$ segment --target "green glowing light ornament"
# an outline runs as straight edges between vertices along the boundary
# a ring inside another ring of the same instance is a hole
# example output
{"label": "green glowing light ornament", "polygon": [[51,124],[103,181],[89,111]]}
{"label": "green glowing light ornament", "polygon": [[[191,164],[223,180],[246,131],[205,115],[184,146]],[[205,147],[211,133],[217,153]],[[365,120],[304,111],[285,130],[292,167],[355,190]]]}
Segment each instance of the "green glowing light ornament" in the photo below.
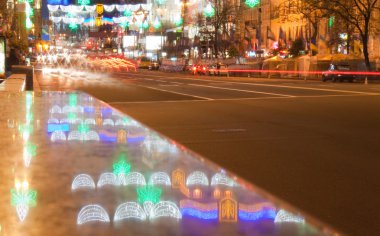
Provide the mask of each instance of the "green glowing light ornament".
{"label": "green glowing light ornament", "polygon": [[26,16],[31,17],[29,16],[34,16],[34,9],[30,7],[29,7],[26,13]]}
{"label": "green glowing light ornament", "polygon": [[142,25],[142,28],[146,29],[149,28],[149,25],[147,20],[145,20]]}
{"label": "green glowing light ornament", "polygon": [[26,25],[25,25],[27,29],[31,29],[33,26],[33,24],[30,18],[26,18]]}
{"label": "green glowing light ornament", "polygon": [[329,18],[328,22],[328,26],[331,28],[333,25],[335,18],[334,16],[333,16]]}
{"label": "green glowing light ornament", "polygon": [[260,0],[246,0],[245,3],[245,4],[251,8],[252,8],[260,4]]}
{"label": "green glowing light ornament", "polygon": [[14,188],[12,189],[11,190],[11,205],[14,206],[15,206],[23,204],[28,206],[32,206],[32,207],[36,206],[37,191],[31,189],[23,190],[17,190]]}
{"label": "green glowing light ornament", "polygon": [[87,133],[90,129],[88,124],[87,124],[82,123],[78,125],[78,131],[81,133]]}
{"label": "green glowing light ornament", "polygon": [[20,221],[24,221],[29,211],[29,207],[33,207],[36,206],[37,192],[37,191],[29,189],[20,189],[22,190],[16,189],[11,189],[11,205],[16,207],[16,211]]}
{"label": "green glowing light ornament", "polygon": [[182,16],[177,16],[174,20],[175,25],[178,26],[182,25],[183,21],[184,20],[180,17]]}
{"label": "green glowing light ornament", "polygon": [[162,193],[162,189],[149,185],[147,185],[143,187],[137,187],[136,191],[137,191],[138,198],[138,202],[142,204],[142,203],[147,202],[151,202],[155,204],[159,202]]}
{"label": "green glowing light ornament", "polygon": [[121,28],[122,27],[124,29],[127,27],[129,27],[129,23],[130,22],[127,21],[123,22],[119,24]]}
{"label": "green glowing light ornament", "polygon": [[129,173],[131,169],[131,165],[126,161],[126,156],[125,154],[121,154],[119,157],[119,160],[115,163],[113,165],[113,173],[116,175],[125,175]]}
{"label": "green glowing light ornament", "polygon": [[206,17],[211,17],[215,15],[215,9],[212,7],[211,3],[208,3],[206,7],[203,12]]}
{"label": "green glowing light ornament", "polygon": [[74,113],[68,113],[67,118],[71,121],[72,121],[76,119],[76,114]]}
{"label": "green glowing light ornament", "polygon": [[78,25],[74,23],[71,22],[68,27],[73,31],[77,30],[78,29]]}
{"label": "green glowing light ornament", "polygon": [[35,144],[29,142],[25,145],[25,149],[27,154],[28,155],[32,157],[36,156],[36,152],[37,148]]}
{"label": "green glowing light ornament", "polygon": [[158,5],[162,5],[167,1],[165,0],[155,0],[155,1]]}
{"label": "green glowing light ornament", "polygon": [[90,3],[90,0],[78,0],[78,5],[82,5],[82,6],[86,5],[90,5],[91,1]]}
{"label": "green glowing light ornament", "polygon": [[159,19],[157,17],[153,23],[153,27],[156,29],[159,29],[161,27],[161,23]]}
{"label": "green glowing light ornament", "polygon": [[72,94],[74,93],[70,94],[69,95],[69,105],[72,106],[76,106],[77,104],[77,94]]}
{"label": "green glowing light ornament", "polygon": [[27,133],[28,134],[32,133],[33,131],[33,126],[29,124],[20,124],[19,127],[19,131],[23,134]]}
{"label": "green glowing light ornament", "polygon": [[126,9],[124,12],[124,16],[128,17],[132,16],[132,12],[131,9]]}

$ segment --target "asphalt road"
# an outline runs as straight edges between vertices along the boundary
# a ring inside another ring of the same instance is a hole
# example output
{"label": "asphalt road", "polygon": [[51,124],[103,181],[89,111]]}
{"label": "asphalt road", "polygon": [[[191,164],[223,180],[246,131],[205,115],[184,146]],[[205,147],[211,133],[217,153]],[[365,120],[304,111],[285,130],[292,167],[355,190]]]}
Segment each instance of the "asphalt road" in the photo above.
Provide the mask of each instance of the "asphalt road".
{"label": "asphalt road", "polygon": [[42,90],[83,90],[121,110],[167,136],[177,141],[271,193],[346,233],[353,235],[378,235],[380,230],[380,184],[380,84],[338,83],[324,83],[317,81],[212,77],[197,77],[181,74],[142,71],[137,73],[99,74],[85,78],[81,75],[55,74],[40,76],[38,80]]}

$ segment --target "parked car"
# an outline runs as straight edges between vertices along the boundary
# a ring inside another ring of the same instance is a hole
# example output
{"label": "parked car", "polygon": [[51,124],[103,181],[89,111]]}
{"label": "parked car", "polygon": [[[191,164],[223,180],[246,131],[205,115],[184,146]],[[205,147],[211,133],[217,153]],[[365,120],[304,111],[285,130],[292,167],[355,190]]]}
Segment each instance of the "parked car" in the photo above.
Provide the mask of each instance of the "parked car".
{"label": "parked car", "polygon": [[149,70],[158,70],[159,68],[159,63],[156,61],[152,61],[148,67]]}
{"label": "parked car", "polygon": [[329,80],[333,81],[331,82],[335,82],[337,81],[341,82],[345,80],[350,81],[348,82],[353,82],[356,77],[355,76],[355,75],[349,73],[351,70],[349,65],[347,64],[343,64],[331,63],[329,66],[328,70],[322,73],[322,81],[325,82]]}
{"label": "parked car", "polygon": [[228,69],[227,65],[220,63],[216,63],[218,64],[214,64],[209,67],[208,71],[208,75],[228,75]]}

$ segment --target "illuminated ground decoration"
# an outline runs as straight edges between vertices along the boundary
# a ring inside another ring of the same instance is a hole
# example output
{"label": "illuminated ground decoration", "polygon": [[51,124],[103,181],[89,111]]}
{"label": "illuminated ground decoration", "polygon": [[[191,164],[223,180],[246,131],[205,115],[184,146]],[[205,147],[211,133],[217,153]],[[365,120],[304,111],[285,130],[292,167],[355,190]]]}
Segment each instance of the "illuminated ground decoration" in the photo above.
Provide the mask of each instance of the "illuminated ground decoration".
{"label": "illuminated ground decoration", "polygon": [[28,190],[28,185],[26,181],[24,181],[23,186],[18,186],[21,185],[16,183],[16,188],[11,189],[11,205],[15,207],[16,207],[17,214],[20,220],[20,221],[24,221],[29,211],[29,207],[34,207],[36,204],[37,193],[35,190],[29,189]]}

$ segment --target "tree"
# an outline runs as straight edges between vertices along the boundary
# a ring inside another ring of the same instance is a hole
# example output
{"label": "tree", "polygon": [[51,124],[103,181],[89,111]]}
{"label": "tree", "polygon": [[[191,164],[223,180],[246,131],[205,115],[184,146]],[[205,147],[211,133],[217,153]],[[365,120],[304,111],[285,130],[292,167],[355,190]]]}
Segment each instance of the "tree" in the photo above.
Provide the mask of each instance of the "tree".
{"label": "tree", "polygon": [[349,24],[354,26],[356,31],[359,33],[363,47],[363,51],[365,63],[368,71],[370,69],[370,65],[368,47],[368,43],[370,34],[370,30],[374,12],[379,10],[379,0],[344,0],[346,1],[338,0],[309,0],[310,4],[325,12],[326,14],[334,16],[338,16]]}
{"label": "tree", "polygon": [[305,45],[303,39],[299,38],[297,38],[292,44],[290,50],[289,48],[289,53],[294,56],[299,56],[301,51],[303,51],[305,49]]}

